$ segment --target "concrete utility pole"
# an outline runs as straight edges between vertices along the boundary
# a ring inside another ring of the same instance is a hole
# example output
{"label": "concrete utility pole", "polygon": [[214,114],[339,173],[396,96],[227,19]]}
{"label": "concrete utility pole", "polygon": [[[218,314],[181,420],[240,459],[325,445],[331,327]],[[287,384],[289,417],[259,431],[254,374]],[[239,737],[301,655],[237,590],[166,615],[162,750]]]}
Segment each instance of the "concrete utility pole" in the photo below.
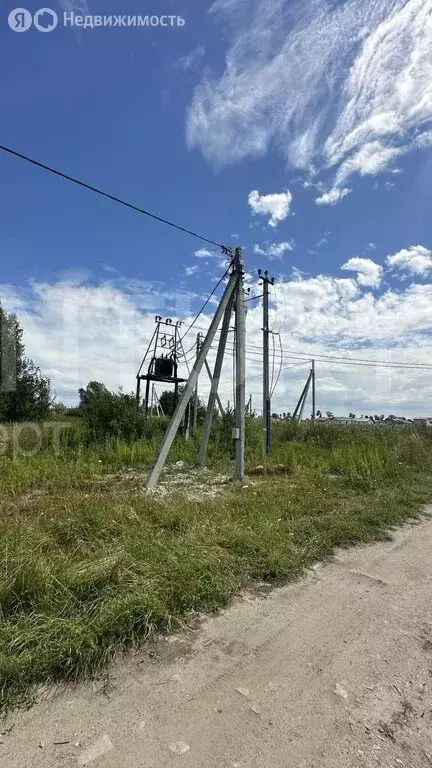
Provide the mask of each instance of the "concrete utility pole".
{"label": "concrete utility pole", "polygon": [[236,422],[235,431],[236,448],[235,457],[235,477],[239,480],[243,479],[244,475],[245,431],[246,382],[246,326],[244,284],[244,260],[241,248],[235,248],[234,269],[237,278],[235,304],[236,338],[236,361],[235,380],[236,402],[235,418]]}
{"label": "concrete utility pole", "polygon": [[244,473],[245,417],[245,323],[242,250],[236,247],[231,264],[231,275],[205,338],[200,347],[199,354],[185,386],[183,394],[177,405],[166,433],[160,450],[154,465],[148,475],[146,483],[148,488],[153,488],[156,484],[164,466],[165,462],[197,383],[198,378],[212,345],[217,330],[229,304],[234,300],[236,311],[237,339],[236,350],[236,383],[237,403],[235,436],[236,440],[236,454],[235,477],[242,480]]}
{"label": "concrete utility pole", "polygon": [[[198,379],[195,387],[194,400],[193,426],[194,433],[197,429],[198,411]],[[200,350],[201,340],[201,333],[198,332],[196,342],[196,359],[198,359],[199,354]]]}
{"label": "concrete utility pole", "polygon": [[218,398],[218,390],[220,378],[225,352],[228,333],[232,314],[234,297],[232,296],[225,311],[221,332],[217,354],[214,373],[211,379],[211,388],[202,435],[198,458],[198,462],[200,466],[204,466],[213,421],[215,405]]}
{"label": "concrete utility pole", "polygon": [[[194,417],[193,426],[195,432],[197,428],[197,421],[199,400],[198,387],[198,381],[195,389],[194,412]],[[196,359],[198,359],[199,353],[201,347],[203,336],[200,332],[197,335],[196,355]],[[213,380],[213,375],[206,359],[204,364],[211,384]],[[224,409],[219,396],[216,391],[216,401],[222,416],[224,413]]]}
{"label": "concrete utility pole", "polygon": [[271,406],[270,383],[269,341],[270,334],[269,325],[269,286],[274,284],[274,278],[269,278],[267,269],[263,274],[261,269],[257,271],[260,279],[263,283],[263,449],[265,454],[269,454],[271,443]]}
{"label": "concrete utility pole", "polygon": [[303,399],[301,404],[299,413],[298,417],[298,421],[301,422],[304,410],[304,409],[307,399],[312,379],[312,371],[311,371],[308,378],[305,390]]}
{"label": "concrete utility pole", "polygon": [[302,391],[301,395],[294,411],[292,419],[294,420],[298,417],[298,421],[301,421],[302,416],[307,397],[311,382],[312,376],[312,372],[310,372],[306,383]]}
{"label": "concrete utility pole", "polygon": [[314,425],[316,422],[316,379],[315,360],[312,360],[312,421]]}

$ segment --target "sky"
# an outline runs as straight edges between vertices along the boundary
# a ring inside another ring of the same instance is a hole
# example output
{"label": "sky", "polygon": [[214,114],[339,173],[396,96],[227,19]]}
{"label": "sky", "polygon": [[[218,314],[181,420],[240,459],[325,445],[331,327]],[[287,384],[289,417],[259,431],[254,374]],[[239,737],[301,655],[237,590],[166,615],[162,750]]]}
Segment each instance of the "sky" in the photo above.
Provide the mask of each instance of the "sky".
{"label": "sky", "polygon": [[[432,246],[431,187],[432,163],[432,0],[215,0],[160,0],[154,8],[135,0],[52,0],[58,27],[47,33],[34,26],[17,34],[7,23],[14,6],[0,0],[0,143],[81,179],[229,247],[243,246],[250,297],[261,293],[257,270],[266,268],[276,281],[271,293],[273,411],[292,412],[307,377],[310,358],[317,359],[317,408],[339,414],[394,413],[410,416],[432,415],[432,369],[389,368],[388,363],[431,364]],[[159,314],[183,321],[185,330],[226,268],[220,249],[97,196],[0,151],[0,300],[5,309],[19,314],[28,355],[51,377],[58,401],[75,403],[78,389],[94,379],[113,389],[135,390],[135,376]],[[259,299],[247,303],[247,389],[258,413],[261,409],[262,307]],[[63,16],[136,16],[155,12],[185,19],[183,26],[63,26]],[[194,345],[197,331],[207,331],[219,290],[184,341],[186,353]],[[222,400],[232,399],[232,356],[228,355],[221,382]],[[199,382],[202,397],[209,391],[205,373]],[[384,360],[387,368],[358,363]],[[41,6],[27,3],[33,15]]]}

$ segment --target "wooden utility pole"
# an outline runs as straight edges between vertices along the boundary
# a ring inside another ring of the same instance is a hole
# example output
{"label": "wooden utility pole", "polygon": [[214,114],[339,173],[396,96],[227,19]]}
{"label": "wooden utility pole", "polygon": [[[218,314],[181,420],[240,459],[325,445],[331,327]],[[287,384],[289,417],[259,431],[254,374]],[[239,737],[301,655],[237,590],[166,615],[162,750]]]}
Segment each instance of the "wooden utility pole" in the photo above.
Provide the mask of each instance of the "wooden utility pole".
{"label": "wooden utility pole", "polygon": [[245,417],[245,323],[242,250],[236,247],[232,260],[231,272],[229,280],[205,338],[200,347],[199,354],[185,386],[184,391],[176,407],[154,465],[148,475],[146,483],[148,488],[152,488],[156,485],[193,393],[200,373],[208,355],[218,328],[229,304],[234,300],[236,312],[237,340],[236,347],[236,387],[237,399],[236,422],[236,454],[235,477],[242,480],[244,473]]}
{"label": "wooden utility pole", "polygon": [[267,269],[264,274],[260,268],[258,274],[263,284],[263,449],[265,454],[269,454],[271,445],[271,405],[270,382],[269,341],[270,334],[269,323],[269,286],[274,284],[274,278],[269,278]]}

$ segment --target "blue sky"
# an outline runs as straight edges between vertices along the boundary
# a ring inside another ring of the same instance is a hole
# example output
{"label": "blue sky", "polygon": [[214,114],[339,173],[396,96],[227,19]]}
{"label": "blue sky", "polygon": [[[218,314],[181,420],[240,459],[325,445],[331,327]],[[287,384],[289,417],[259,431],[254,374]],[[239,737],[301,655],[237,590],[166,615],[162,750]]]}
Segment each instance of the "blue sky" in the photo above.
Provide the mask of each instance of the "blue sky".
{"label": "blue sky", "polygon": [[[52,6],[61,19],[57,28],[46,35],[33,28],[18,35],[6,23],[12,5],[1,2],[1,142],[227,245],[244,245],[251,286],[258,267],[269,268],[278,278],[272,297],[274,326],[281,331],[284,348],[304,354],[331,354],[378,359],[429,362],[432,255],[431,183],[432,109],[432,0],[355,0],[301,3],[285,0],[218,0],[215,4],[168,0],[157,3],[157,14],[178,14],[187,21],[182,28],[63,28],[63,12],[137,15],[156,11],[132,0],[123,3],[64,0]],[[1,197],[0,226],[2,304],[20,312],[29,353],[49,372],[60,398],[71,402],[78,387],[95,378],[130,389],[156,311],[191,316],[222,271],[219,253],[196,254],[203,244],[3,154],[0,158]],[[432,392],[426,372],[387,372],[321,362],[321,407],[339,411],[379,409],[424,413]],[[291,410],[305,371],[290,369],[283,372],[275,397],[275,409]],[[248,342],[259,345],[260,306],[249,310]],[[250,390],[259,399],[259,359],[250,352]],[[33,14],[40,6],[27,3]]]}

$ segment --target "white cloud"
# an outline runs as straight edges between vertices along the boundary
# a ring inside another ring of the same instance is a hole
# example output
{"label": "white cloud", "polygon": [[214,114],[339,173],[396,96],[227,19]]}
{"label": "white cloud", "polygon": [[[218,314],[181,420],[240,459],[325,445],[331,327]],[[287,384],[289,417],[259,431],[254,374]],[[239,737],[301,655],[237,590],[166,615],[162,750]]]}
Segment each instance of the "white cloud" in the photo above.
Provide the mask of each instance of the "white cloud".
{"label": "white cloud", "polygon": [[106,264],[100,264],[101,268],[106,272],[118,275],[120,274],[118,269],[115,268],[110,265]]}
{"label": "white cloud", "polygon": [[211,251],[207,248],[200,248],[194,252],[194,254],[197,258],[202,259],[214,258],[215,254],[215,253]]}
{"label": "white cloud", "polygon": [[350,193],[352,190],[348,188],[342,188],[334,187],[334,188],[324,193],[320,196],[315,199],[315,203],[318,205],[334,205],[337,203]]}
{"label": "white cloud", "polygon": [[370,175],[374,176],[385,170],[390,162],[401,154],[403,150],[399,148],[384,147],[379,140],[365,144],[340,165],[335,181],[337,185],[343,184],[352,174],[357,172],[360,176]]}
{"label": "white cloud", "polygon": [[407,272],[413,275],[424,276],[432,272],[432,251],[421,245],[412,246],[407,249],[403,249],[396,253],[387,257],[386,262],[389,267],[403,272]]}
{"label": "white cloud", "polygon": [[[121,384],[127,392],[134,390],[136,373],[155,326],[154,314],[185,320],[185,328],[195,316],[198,297],[181,291],[172,292],[164,285],[122,280],[109,280],[98,284],[36,283],[22,289],[7,285],[0,286],[3,304],[8,311],[17,311],[24,330],[24,340],[27,352],[50,376],[60,399],[69,402],[76,401],[78,388],[97,378],[114,390]],[[298,271],[289,279],[278,279],[273,290],[270,323],[276,332],[280,330],[283,348],[291,355],[303,354],[305,360],[324,355],[429,363],[432,351],[430,328],[431,284],[416,284],[378,294],[363,289],[355,279],[326,276],[305,277]],[[432,394],[430,371],[357,367],[323,360],[317,363],[317,408],[338,413],[377,411],[421,414],[428,412]],[[251,301],[247,315],[247,382],[257,407],[261,399],[262,357],[255,347],[261,337],[262,308]],[[292,411],[306,379],[307,367],[291,368],[297,361],[284,355],[282,375],[273,400],[274,410]],[[232,398],[232,358],[229,353],[221,377],[221,395],[223,403]],[[212,312],[206,310],[186,340],[191,347],[197,330],[207,330]],[[199,390],[202,398],[208,394],[208,378],[204,372],[200,379]],[[208,363],[214,364],[213,352]]]}
{"label": "white cloud", "polygon": [[324,236],[318,240],[315,246],[315,248],[319,249],[328,244],[328,237],[326,236]]}
{"label": "white cloud", "polygon": [[346,0],[342,3],[319,0],[293,4],[291,0],[244,0],[241,4],[217,0],[211,8],[212,17],[225,28],[229,40],[224,69],[221,76],[206,74],[195,90],[187,116],[187,140],[190,147],[198,147],[209,161],[219,166],[266,154],[275,145],[291,167],[306,170],[313,178],[326,167],[335,169],[335,187],[341,187],[352,174],[374,175],[388,168],[398,158],[411,149],[429,146],[432,139],[432,60],[430,54],[432,39],[432,0]]}
{"label": "white cloud", "polygon": [[88,4],[86,0],[59,0],[60,5],[64,11],[68,12],[72,11],[78,14],[83,14],[88,13],[89,9]]}
{"label": "white cloud", "polygon": [[279,193],[273,193],[265,195],[261,195],[256,189],[249,193],[248,200],[249,205],[254,215],[256,214],[270,216],[268,223],[270,227],[275,227],[289,215],[292,199],[292,195],[290,191]]}
{"label": "white cloud", "polygon": [[[393,160],[411,147],[414,140],[418,141],[432,115],[432,64],[430,53],[432,34],[431,0],[410,0],[403,2],[396,1],[388,4],[381,20],[365,38],[350,70],[343,92],[345,103],[332,134],[327,141],[326,152],[331,164],[338,163],[342,158],[346,158],[339,172],[341,178],[346,178],[354,169],[363,174],[375,174],[387,167]],[[410,135],[417,129],[420,133],[415,138]]]}
{"label": "white cloud", "polygon": [[193,265],[191,266],[187,266],[185,269],[185,275],[187,276],[191,276],[197,273],[199,269],[199,266],[197,265]]}
{"label": "white cloud", "polygon": [[176,66],[181,68],[185,70],[191,70],[195,69],[197,64],[199,64],[204,57],[206,52],[204,47],[201,43],[192,50],[186,55],[180,58],[177,62]]}
{"label": "white cloud", "polygon": [[276,259],[282,260],[283,254],[288,251],[292,251],[294,248],[294,240],[290,241],[284,241],[277,243],[267,243],[260,246],[259,244],[255,244],[254,248],[254,252],[259,255],[267,256],[271,259]]}
{"label": "white cloud", "polygon": [[352,257],[340,268],[344,270],[357,272],[357,281],[359,285],[367,287],[379,287],[381,280],[383,271],[382,267],[369,258]]}

